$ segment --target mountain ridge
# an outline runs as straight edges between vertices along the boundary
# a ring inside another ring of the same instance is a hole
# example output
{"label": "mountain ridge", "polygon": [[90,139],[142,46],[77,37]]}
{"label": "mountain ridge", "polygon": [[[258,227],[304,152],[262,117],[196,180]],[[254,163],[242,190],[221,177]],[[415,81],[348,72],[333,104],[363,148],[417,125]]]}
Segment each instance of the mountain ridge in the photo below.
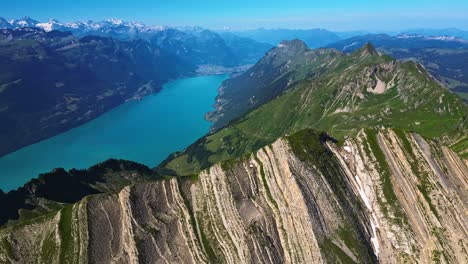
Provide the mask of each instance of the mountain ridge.
{"label": "mountain ridge", "polygon": [[468,97],[468,77],[464,73],[467,71],[465,61],[468,54],[468,41],[451,37],[427,37],[420,35],[404,35],[392,36],[384,34],[373,34],[369,35],[359,36],[340,41],[336,43],[328,45],[328,48],[335,48],[343,52],[353,52],[365,43],[370,42],[376,46],[380,51],[401,60],[411,60],[416,61],[424,65],[432,75],[436,77],[443,84],[466,100]]}
{"label": "mountain ridge", "polygon": [[316,76],[320,75],[328,63],[332,64],[336,58],[343,55],[337,51],[320,49],[314,50],[309,49],[305,43],[297,39],[290,41],[283,41],[277,47],[270,50],[259,62],[244,73],[226,81],[222,85],[219,89],[219,93],[216,99],[215,110],[207,115],[208,120],[214,122],[213,129],[215,130],[220,128],[249,110],[259,106],[279,95],[293,85],[299,80],[309,75]]}
{"label": "mountain ridge", "polygon": [[[297,80],[289,87],[282,87],[259,105],[238,116],[226,125],[202,138],[181,152],[175,153],[153,170],[156,180],[132,183],[120,190],[86,196],[77,203],[67,204],[30,218],[0,228],[0,261],[13,262],[34,258],[40,262],[77,262],[81,260],[104,263],[115,261],[130,263],[164,261],[190,263],[356,263],[432,262],[464,263],[467,257],[464,243],[466,220],[461,218],[468,202],[466,194],[468,163],[465,153],[468,127],[467,106],[433,79],[420,64],[412,62],[402,62],[382,54],[376,54],[370,45],[349,55],[333,50],[308,50],[299,42],[293,41],[291,47],[278,47],[270,51],[263,60],[243,75],[261,76],[271,84],[278,77],[276,71],[288,64]],[[269,91],[271,85],[260,86],[258,92]],[[316,59],[318,64],[306,64]]]}
{"label": "mountain ridge", "polygon": [[[434,155],[439,145],[431,141],[427,141],[416,134],[386,129],[374,131],[361,131],[356,138],[348,139],[340,146],[335,145],[328,135],[310,130],[304,130],[280,139],[235,161],[215,165],[190,178],[173,178],[132,184],[115,193],[105,193],[88,196],[79,202],[19,224],[14,224],[0,230],[0,261],[27,260],[31,255],[40,262],[50,261],[54,263],[84,259],[94,262],[107,262],[115,258],[131,263],[142,261],[156,262],[162,258],[176,262],[193,263],[233,262],[238,263],[258,262],[263,263],[275,262],[340,263],[393,263],[396,255],[398,262],[413,261],[428,263],[437,259],[455,263],[464,263],[463,244],[457,243],[463,236],[462,223],[453,215],[462,210],[462,202],[466,201],[461,184],[464,163],[452,152],[443,146],[441,154]],[[42,247],[54,233],[59,239]],[[158,241],[166,241],[163,250],[154,250],[161,245]],[[428,174],[421,180],[420,170]],[[13,234],[25,234],[13,240]],[[409,193],[401,194],[401,187]],[[96,250],[103,246],[110,250]]]}
{"label": "mountain ridge", "polygon": [[[399,62],[386,55],[374,55],[361,57],[368,52],[364,49],[348,55],[338,55],[319,75],[306,77],[281,91],[264,104],[254,108],[245,108],[243,113],[233,117],[228,125],[212,132],[189,147],[185,151],[170,158],[159,166],[173,171],[177,175],[189,175],[220,161],[254,151],[260,146],[269,143],[282,135],[307,128],[312,128],[325,131],[340,140],[355,135],[363,127],[390,127],[417,132],[429,138],[437,138],[448,140],[445,144],[451,144],[460,139],[466,138],[467,130],[467,107],[460,99],[438,83],[418,64],[411,62]],[[260,86],[260,91],[270,91],[271,86]],[[235,91],[244,85],[230,87]],[[247,71],[243,76],[250,76],[252,72]],[[251,71],[256,69],[263,70],[254,66]],[[274,80],[277,75],[269,76]],[[303,64],[298,70],[304,69]]]}

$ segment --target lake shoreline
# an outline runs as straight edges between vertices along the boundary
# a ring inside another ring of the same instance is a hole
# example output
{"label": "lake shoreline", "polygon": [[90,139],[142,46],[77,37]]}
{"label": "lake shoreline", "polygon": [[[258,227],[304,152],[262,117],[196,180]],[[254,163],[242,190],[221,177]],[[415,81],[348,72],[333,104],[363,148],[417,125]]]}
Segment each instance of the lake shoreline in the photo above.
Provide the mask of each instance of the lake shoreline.
{"label": "lake shoreline", "polygon": [[126,98],[124,98],[119,102],[114,102],[104,109],[93,109],[90,116],[84,115],[80,116],[81,120],[77,119],[64,126],[55,128],[53,132],[46,132],[42,135],[36,136],[38,139],[27,140],[23,140],[28,143],[19,143],[12,147],[8,147],[4,149],[0,149],[0,159],[23,148],[36,144],[53,137],[61,134],[92,121],[106,113],[130,101],[138,101],[142,100],[149,95],[160,93],[164,86],[168,83],[181,79],[204,76],[221,75],[234,75],[239,74],[248,69],[252,65],[242,65],[234,67],[225,67],[217,65],[199,65],[196,71],[191,73],[182,75],[177,78],[167,79],[165,83],[161,84],[156,84],[153,88],[151,85],[146,90],[141,87],[142,91],[138,91],[134,94]]}
{"label": "lake shoreline", "polygon": [[[90,121],[55,136],[24,147],[18,150],[0,157],[0,170],[5,171],[3,182],[0,178],[0,189],[7,191],[15,189],[23,184],[8,183],[4,178],[10,179],[18,175],[22,178],[32,179],[40,174],[59,167],[67,169],[78,168],[86,168],[110,158],[127,159],[152,167],[156,165],[171,153],[184,148],[198,138],[209,132],[211,125],[204,117],[205,113],[210,111],[217,94],[217,90],[223,81],[227,79],[228,75],[211,75],[177,79],[164,84],[160,92],[147,95],[140,101],[132,100],[119,105]],[[33,176],[25,170],[26,177],[18,172],[22,166],[28,167],[49,168],[36,171]],[[181,140],[172,144],[157,141],[171,141],[171,138]],[[93,133],[109,133],[93,139]],[[149,158],[142,157],[135,153],[140,152],[140,147],[143,156],[148,154]],[[49,167],[41,164],[36,159],[49,163]],[[163,133],[164,140],[157,138],[158,133]],[[148,143],[153,145],[156,150],[149,150]],[[133,136],[123,135],[126,130]],[[79,162],[74,163],[69,160],[74,159]],[[165,124],[160,127],[154,123]],[[142,140],[137,138],[146,138],[148,142]],[[55,158],[47,159],[48,155]],[[66,149],[65,153],[59,154]],[[24,180],[20,183],[28,182]]]}

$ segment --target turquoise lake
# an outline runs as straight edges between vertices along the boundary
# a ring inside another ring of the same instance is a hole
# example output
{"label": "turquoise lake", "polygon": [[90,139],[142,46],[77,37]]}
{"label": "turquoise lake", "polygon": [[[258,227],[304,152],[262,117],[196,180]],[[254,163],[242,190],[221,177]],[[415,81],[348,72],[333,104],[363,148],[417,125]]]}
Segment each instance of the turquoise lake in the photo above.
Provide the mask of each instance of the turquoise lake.
{"label": "turquoise lake", "polygon": [[48,172],[55,168],[61,167],[67,169],[75,168],[82,169],[111,158],[125,159],[135,161],[153,167],[166,158],[169,154],[183,149],[208,132],[211,124],[203,118],[205,113],[212,110],[218,87],[229,75],[214,75],[180,79],[165,84],[161,92],[144,97],[142,101],[132,101],[115,108],[95,119],[83,125],[38,143],[23,148],[0,158],[0,189],[7,191],[18,188],[32,178],[36,177],[41,173]]}

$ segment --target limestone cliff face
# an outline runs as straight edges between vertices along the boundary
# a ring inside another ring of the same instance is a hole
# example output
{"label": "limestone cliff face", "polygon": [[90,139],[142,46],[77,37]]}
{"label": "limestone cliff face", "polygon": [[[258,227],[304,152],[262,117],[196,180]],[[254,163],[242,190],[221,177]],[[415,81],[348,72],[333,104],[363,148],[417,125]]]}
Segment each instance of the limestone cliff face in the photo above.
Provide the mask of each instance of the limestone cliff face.
{"label": "limestone cliff face", "polygon": [[171,179],[128,186],[118,193],[92,195],[57,212],[32,221],[0,230],[0,263],[325,263],[399,263],[403,262],[424,263],[464,263],[468,261],[466,244],[468,172],[467,164],[449,149],[415,135],[391,130],[380,130],[377,134],[367,130],[338,146],[312,133],[280,139],[274,143],[236,161],[215,165],[189,180]]}
{"label": "limestone cliff face", "polygon": [[357,139],[347,141],[342,149],[331,147],[344,168],[355,194],[361,198],[371,222],[373,248],[382,263],[394,263],[407,261],[421,263],[439,262],[446,263],[466,263],[468,259],[466,242],[468,225],[466,213],[468,201],[467,197],[468,169],[465,163],[448,148],[425,140],[417,134],[407,134],[391,130],[381,131],[375,136],[371,133],[360,133]]}

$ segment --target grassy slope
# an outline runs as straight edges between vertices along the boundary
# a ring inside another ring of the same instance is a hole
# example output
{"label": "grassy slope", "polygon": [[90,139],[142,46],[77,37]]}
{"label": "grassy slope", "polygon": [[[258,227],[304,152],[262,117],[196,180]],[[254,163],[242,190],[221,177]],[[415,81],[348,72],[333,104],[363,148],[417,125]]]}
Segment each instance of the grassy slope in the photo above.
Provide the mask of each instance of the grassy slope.
{"label": "grassy slope", "polygon": [[[391,127],[416,132],[428,138],[466,138],[468,108],[461,100],[431,79],[419,65],[411,62],[394,62],[390,57],[373,55],[363,56],[360,51],[343,59],[333,72],[314,80],[305,80],[279,97],[252,111],[240,119],[233,122],[227,127],[200,140],[183,152],[169,158],[159,168],[164,168],[164,174],[190,175],[217,162],[231,159],[252,152],[286,134],[290,134],[306,128],[312,128],[328,132],[340,140],[356,134],[361,128],[379,126]],[[394,85],[383,94],[375,94],[367,92],[366,79],[378,78],[389,84],[392,79]],[[361,87],[357,86],[346,92],[344,88],[347,84],[362,82]],[[338,108],[352,108],[350,112],[335,112]],[[356,89],[360,90],[364,96],[363,100],[356,95]],[[387,70],[383,66],[394,63],[394,68]]]}
{"label": "grassy slope", "polygon": [[[335,168],[324,166],[331,162],[328,156],[323,154],[323,147],[316,138],[320,135],[312,131],[302,129],[309,128],[326,131],[340,140],[356,134],[361,128],[383,126],[414,131],[426,137],[435,138],[452,137],[453,141],[452,148],[460,153],[466,150],[467,140],[467,107],[462,101],[442,87],[428,79],[426,74],[414,63],[396,63],[396,70],[378,71],[368,78],[378,78],[388,83],[397,72],[399,77],[391,88],[383,94],[374,94],[366,92],[366,87],[354,87],[355,90],[344,92],[344,86],[349,83],[358,83],[364,72],[373,72],[377,65],[393,63],[389,57],[369,56],[362,58],[357,54],[343,59],[334,72],[313,80],[307,80],[300,83],[281,96],[247,114],[242,118],[232,122],[229,126],[199,140],[182,153],[174,154],[159,167],[159,172],[168,175],[194,176],[199,170],[217,162],[230,160],[254,151],[284,135],[293,135],[288,138],[299,158],[308,160],[324,173]],[[60,259],[66,261],[70,256],[71,248],[70,235],[71,205],[62,209],[59,229],[62,241]],[[337,235],[350,247],[360,254],[366,253],[356,242],[358,231],[344,226],[344,231]],[[350,261],[349,257],[340,250],[328,237],[321,245],[329,255],[344,262]],[[331,172],[328,179],[339,197],[347,197],[339,178],[332,177],[338,173]],[[58,245],[50,241],[43,250],[44,258],[48,258],[51,252],[57,250]],[[10,246],[1,240],[0,248],[8,252]],[[353,110],[347,112],[336,112],[336,109],[349,107]],[[364,94],[364,98],[355,98],[357,88]],[[391,202],[394,194],[387,192],[385,197]],[[34,217],[33,221],[39,221],[46,216]]]}
{"label": "grassy slope", "polygon": [[319,49],[313,50],[308,49],[301,41],[292,41],[287,48],[277,48],[273,49],[261,60],[255,65],[243,74],[232,78],[223,83],[223,93],[217,97],[222,101],[226,101],[220,105],[218,110],[209,114],[209,119],[214,121],[213,127],[217,129],[222,127],[229,123],[232,119],[243,115],[250,110],[264,104],[280,95],[291,86],[295,83],[302,80],[322,75],[334,68],[335,62],[345,55],[334,50]]}

